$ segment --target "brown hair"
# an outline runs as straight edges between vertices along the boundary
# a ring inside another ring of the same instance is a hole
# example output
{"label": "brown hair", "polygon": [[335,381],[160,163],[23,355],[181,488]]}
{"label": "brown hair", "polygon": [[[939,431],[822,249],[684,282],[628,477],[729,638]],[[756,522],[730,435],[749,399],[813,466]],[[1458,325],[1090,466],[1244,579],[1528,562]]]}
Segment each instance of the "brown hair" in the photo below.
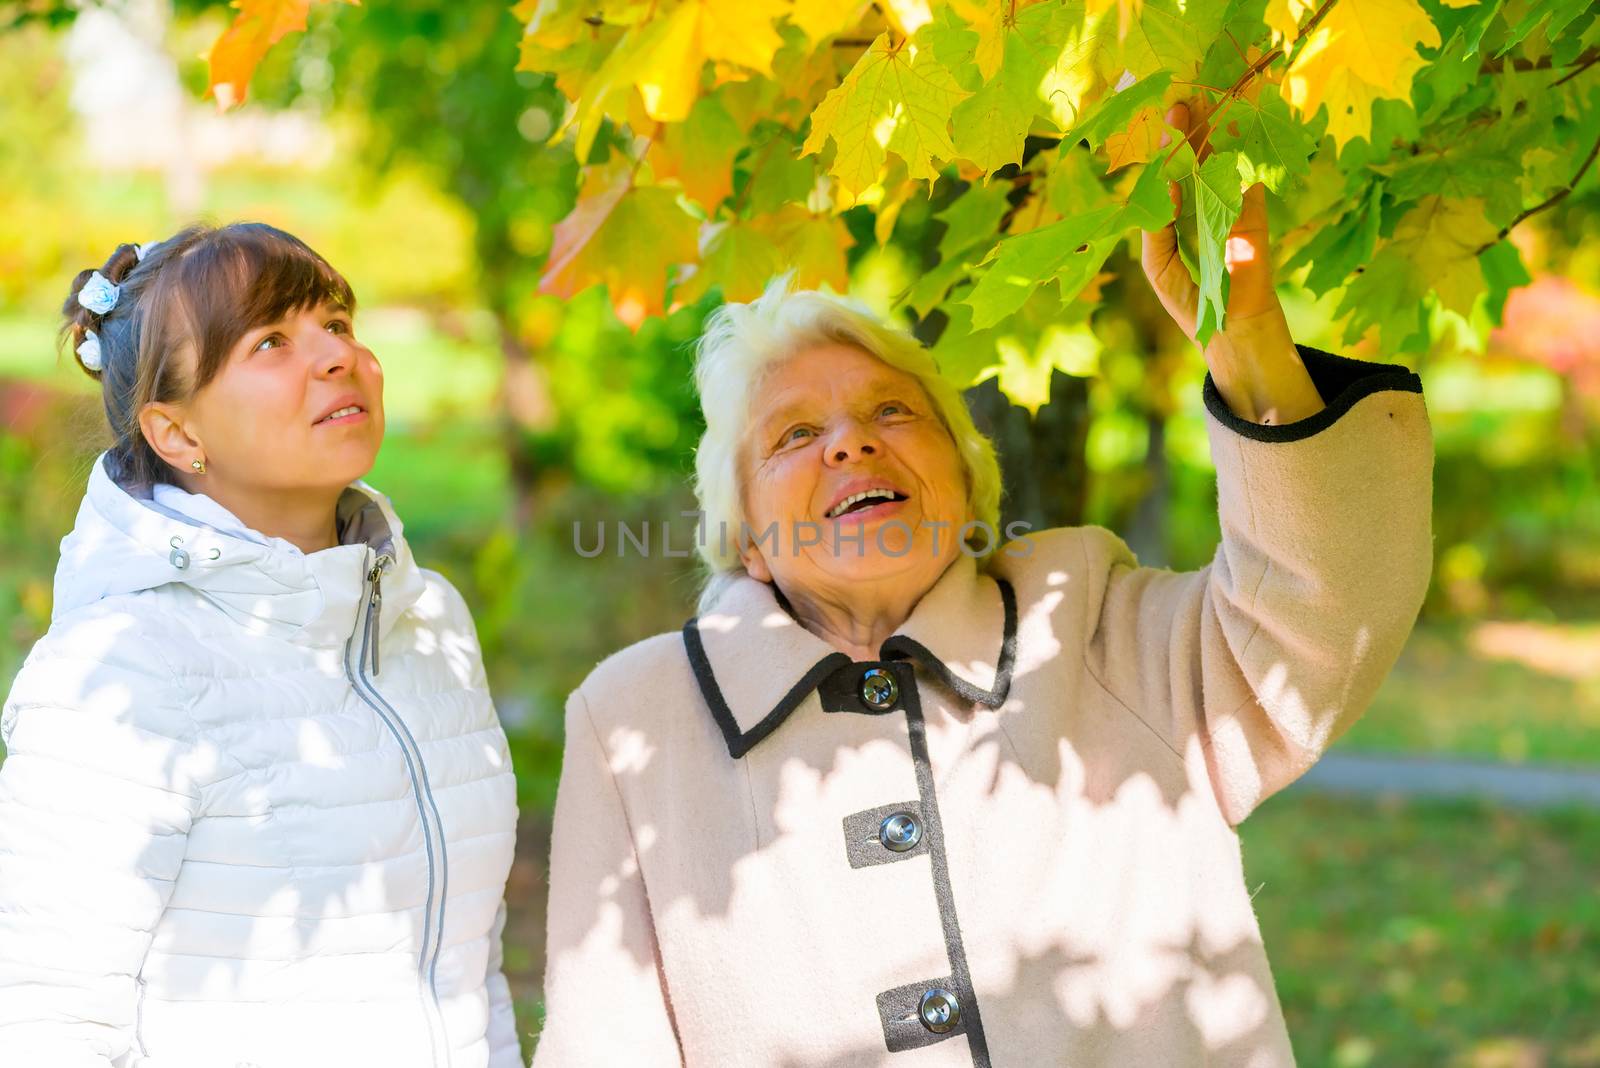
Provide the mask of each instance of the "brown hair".
{"label": "brown hair", "polygon": [[101,369],[83,369],[101,384],[106,415],[113,437],[109,475],[123,483],[174,482],[172,470],[146,442],[138,418],[151,401],[184,403],[219,374],[233,345],[250,330],[280,320],[291,312],[329,302],[354,314],[356,301],[348,282],[311,248],[294,236],[263,223],[234,223],[219,227],[197,223],[146,249],[142,261],[134,244],[121,244],[98,272],[119,289],[116,305],[102,316],[87,309],[76,298],[94,272],[86,269],[76,276],[63,309],[61,340],[76,350],[92,328],[101,345]]}

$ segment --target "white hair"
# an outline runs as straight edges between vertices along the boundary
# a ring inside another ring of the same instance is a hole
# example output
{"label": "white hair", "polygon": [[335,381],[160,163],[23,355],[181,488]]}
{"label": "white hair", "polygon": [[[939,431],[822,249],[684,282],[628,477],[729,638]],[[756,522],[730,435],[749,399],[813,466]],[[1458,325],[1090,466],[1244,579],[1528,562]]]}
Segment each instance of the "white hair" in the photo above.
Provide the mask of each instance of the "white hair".
{"label": "white hair", "polygon": [[708,571],[700,597],[700,611],[707,611],[731,578],[744,572],[737,542],[745,521],[739,465],[740,448],[754,417],[751,404],[766,371],[809,347],[836,343],[849,344],[918,379],[956,445],[968,486],[968,516],[988,526],[988,533],[975,533],[971,541],[975,555],[992,550],[998,522],[1001,476],[993,445],[977,428],[958,388],[941,374],[930,352],[910,332],[883,322],[869,307],[855,299],[821,290],[793,290],[794,269],[772,278],[761,295],[749,303],[725,303],[711,313],[697,342],[694,375],[706,427],[695,453],[695,490],[704,521],[698,551]]}

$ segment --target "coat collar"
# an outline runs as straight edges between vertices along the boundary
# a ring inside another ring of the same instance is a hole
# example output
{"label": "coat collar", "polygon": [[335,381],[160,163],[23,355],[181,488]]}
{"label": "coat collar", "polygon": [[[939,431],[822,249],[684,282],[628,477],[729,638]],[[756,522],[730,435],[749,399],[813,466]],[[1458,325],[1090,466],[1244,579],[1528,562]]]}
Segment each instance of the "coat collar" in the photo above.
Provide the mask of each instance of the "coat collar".
{"label": "coat collar", "polygon": [[404,537],[402,525],[386,497],[359,479],[347,487],[336,505],[342,544],[307,555],[231,534],[155,503],[149,486],[122,484],[111,477],[104,452],[93,463],[74,529],[64,538],[54,584],[54,617],[109,596],[176,584],[187,585],[247,629],[311,645],[336,646],[352,633],[368,590],[365,576],[380,553],[392,558],[383,578],[378,628],[381,638],[420,597],[426,584]]}
{"label": "coat collar", "polygon": [[[710,611],[691,619],[682,627],[685,648],[702,695],[726,740],[732,757],[738,758],[773,731],[830,675],[852,664],[851,658],[808,631],[787,611],[780,593],[770,584],[743,575],[732,582]],[[916,660],[964,699],[997,709],[1007,698],[1016,652],[1017,611],[1011,584],[978,571],[975,559],[962,552],[920,600],[904,624],[879,647],[881,661]]]}

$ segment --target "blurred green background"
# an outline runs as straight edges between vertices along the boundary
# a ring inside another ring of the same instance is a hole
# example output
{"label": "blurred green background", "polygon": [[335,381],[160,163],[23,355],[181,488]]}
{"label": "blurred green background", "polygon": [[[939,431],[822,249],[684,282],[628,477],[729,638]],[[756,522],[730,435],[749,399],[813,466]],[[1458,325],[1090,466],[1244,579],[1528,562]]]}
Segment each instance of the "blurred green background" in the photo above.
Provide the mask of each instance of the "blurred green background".
{"label": "blurred green background", "polygon": [[[572,207],[572,157],[540,146],[561,117],[562,97],[541,77],[513,74],[518,26],[503,7],[390,0],[314,22],[303,43],[268,54],[246,108],[223,117],[198,99],[205,75],[197,57],[225,24],[225,8],[140,0],[119,16],[90,8],[71,25],[31,19],[0,38],[0,437],[0,675],[8,679],[49,621],[51,575],[103,431],[95,386],[55,350],[56,314],[75,271],[101,264],[118,242],[157,240],[193,217],[271,221],[303,237],[350,278],[362,303],[356,330],[385,364],[390,434],[369,481],[393,497],[421,563],[446,573],[470,600],[517,765],[523,814],[506,952],[527,1053],[539,1028],[548,818],[559,770],[563,697],[603,655],[690,616],[697,579],[688,561],[575,555],[572,524],[602,516],[638,524],[694,507],[686,482],[699,419],[688,375],[690,349],[711,298],[630,331],[596,289],[567,302],[534,295],[552,224]],[[1536,280],[1515,294],[1503,325],[1457,319],[1418,361],[1436,437],[1436,581],[1410,645],[1374,706],[1334,749],[1600,766],[1600,244],[1593,182],[1514,235]],[[1296,789],[1273,799],[1241,827],[1249,880],[1302,1065],[1600,1065],[1600,811],[1513,811],[1489,803],[1338,799]],[[1123,531],[1145,562],[1184,570],[1206,564],[1216,544],[1215,487],[1200,406],[1201,356],[1181,347],[1152,354],[1140,330],[1107,328],[1099,375],[1059,386],[1084,407],[1081,486],[1046,513]],[[882,308],[915,274],[913,254],[866,240],[851,251],[854,291]],[[1283,292],[1299,340],[1365,357],[1330,343],[1329,308],[1289,286]],[[934,209],[910,204],[895,233],[917,238]],[[1014,513],[1039,488],[1012,483]]]}

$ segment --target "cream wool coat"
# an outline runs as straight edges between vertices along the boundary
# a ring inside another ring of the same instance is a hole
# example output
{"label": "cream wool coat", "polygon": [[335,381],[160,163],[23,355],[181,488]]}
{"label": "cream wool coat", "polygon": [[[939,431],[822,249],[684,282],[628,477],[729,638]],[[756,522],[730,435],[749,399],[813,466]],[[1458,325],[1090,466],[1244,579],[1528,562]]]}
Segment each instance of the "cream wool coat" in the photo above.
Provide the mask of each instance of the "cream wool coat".
{"label": "cream wool coat", "polygon": [[389,501],[364,483],[352,484],[338,503],[343,544],[310,554],[221,530],[159,505],[147,487],[124,488],[109,477],[97,459],[75,527],[63,542],[51,624],[12,685],[0,723],[8,754],[0,773],[0,1067],[13,1068],[518,1068],[522,1063],[501,956],[502,899],[515,843],[515,781],[466,604],[445,578],[416,564]]}
{"label": "cream wool coat", "polygon": [[[1296,424],[1264,427],[1235,418],[1206,378],[1207,423],[1217,470],[1222,543],[1207,567],[1182,574],[1140,566],[1119,537],[1098,526],[1042,531],[999,551],[988,574],[959,556],[872,662],[854,662],[795,623],[766,584],[744,577],[682,632],[649,638],[606,659],[571,696],[552,842],[545,1022],[534,1067],[759,1066],[1274,1068],[1294,1060],[1245,881],[1235,824],[1307,769],[1367,706],[1412,629],[1431,573],[1432,436],[1418,377],[1396,366],[1355,361],[1299,346],[1328,408]],[[874,667],[900,682],[890,708],[871,708],[860,687]],[[898,813],[915,846],[888,849],[881,824]]]}

